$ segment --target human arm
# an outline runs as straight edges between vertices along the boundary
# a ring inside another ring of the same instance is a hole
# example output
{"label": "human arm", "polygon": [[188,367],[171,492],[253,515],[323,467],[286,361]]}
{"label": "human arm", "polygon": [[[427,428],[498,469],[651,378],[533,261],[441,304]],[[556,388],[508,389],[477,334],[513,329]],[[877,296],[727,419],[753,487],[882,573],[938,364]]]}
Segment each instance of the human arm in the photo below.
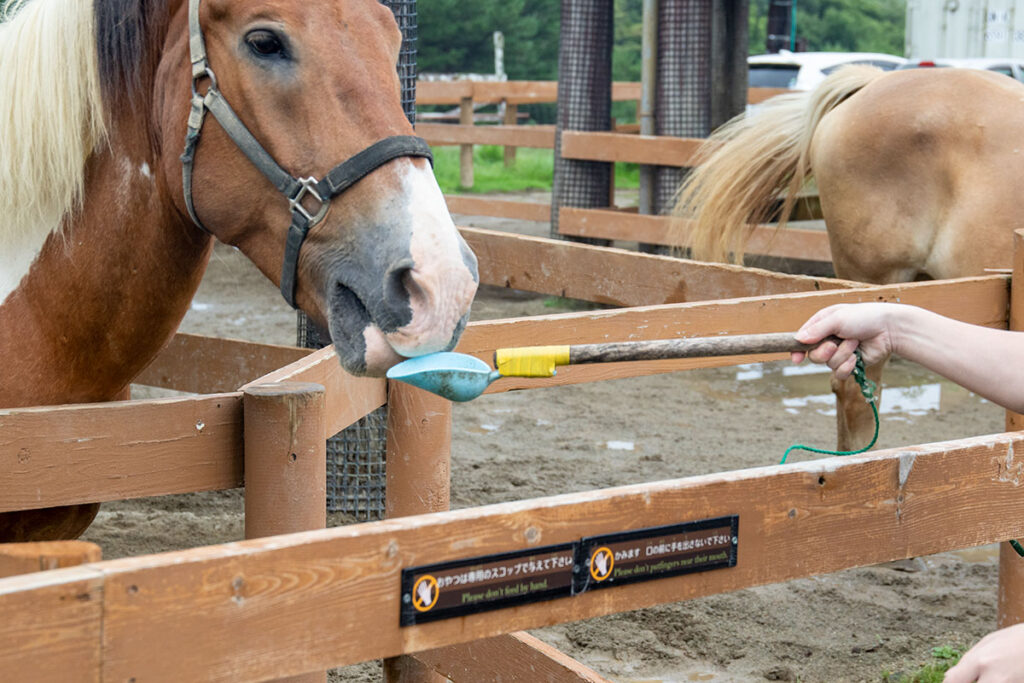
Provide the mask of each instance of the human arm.
{"label": "human arm", "polygon": [[810,318],[795,335],[799,342],[814,343],[832,335],[842,338],[842,343],[825,342],[808,353],[793,353],[793,361],[800,362],[806,355],[814,362],[828,364],[840,379],[849,376],[855,365],[854,349],[861,348],[866,366],[878,363],[893,353],[920,364],[1001,406],[1017,412],[1024,412],[1024,333],[987,328],[957,321],[920,308],[901,304],[868,303],[836,305],[823,309]]}
{"label": "human arm", "polygon": [[1017,624],[988,634],[963,655],[958,664],[947,671],[944,678],[944,683],[1006,683],[1024,680],[1024,624]]}

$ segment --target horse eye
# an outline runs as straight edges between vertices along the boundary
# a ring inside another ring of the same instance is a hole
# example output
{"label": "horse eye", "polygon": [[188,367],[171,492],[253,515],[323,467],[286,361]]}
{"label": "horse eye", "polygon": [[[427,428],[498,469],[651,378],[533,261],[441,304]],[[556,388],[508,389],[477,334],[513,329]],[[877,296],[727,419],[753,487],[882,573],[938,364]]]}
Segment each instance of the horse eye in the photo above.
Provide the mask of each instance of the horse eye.
{"label": "horse eye", "polygon": [[256,55],[265,57],[271,56],[285,57],[285,49],[281,39],[272,31],[264,29],[256,29],[247,34],[245,40],[250,49]]}

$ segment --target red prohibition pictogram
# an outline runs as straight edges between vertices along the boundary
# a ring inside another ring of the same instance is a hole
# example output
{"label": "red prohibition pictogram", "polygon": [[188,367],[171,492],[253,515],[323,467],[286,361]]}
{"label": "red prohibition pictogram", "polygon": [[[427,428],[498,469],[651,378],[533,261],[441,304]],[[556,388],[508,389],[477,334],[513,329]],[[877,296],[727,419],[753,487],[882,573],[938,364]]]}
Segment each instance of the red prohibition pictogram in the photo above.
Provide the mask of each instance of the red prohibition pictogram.
{"label": "red prohibition pictogram", "polygon": [[614,565],[614,556],[612,552],[609,548],[603,546],[597,548],[592,552],[589,563],[589,570],[592,577],[598,582],[606,580],[611,576]]}
{"label": "red prohibition pictogram", "polygon": [[439,597],[439,589],[437,579],[429,574],[418,577],[413,587],[413,594],[412,599],[414,608],[420,612],[426,612],[433,608],[437,602]]}

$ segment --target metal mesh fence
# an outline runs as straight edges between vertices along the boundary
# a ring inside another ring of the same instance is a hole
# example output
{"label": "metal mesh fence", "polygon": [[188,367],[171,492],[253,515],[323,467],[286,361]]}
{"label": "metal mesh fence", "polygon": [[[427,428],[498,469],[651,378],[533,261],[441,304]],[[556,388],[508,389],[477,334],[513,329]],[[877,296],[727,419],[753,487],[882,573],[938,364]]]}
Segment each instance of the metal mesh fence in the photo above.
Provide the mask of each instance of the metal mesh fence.
{"label": "metal mesh fence", "polygon": [[[712,4],[704,0],[659,0],[658,24],[657,91],[655,111],[655,131],[657,135],[688,137],[707,137],[711,131],[711,92]],[[685,168],[658,167],[655,172],[654,213],[662,213],[671,208],[676,190],[682,180]]]}
{"label": "metal mesh fence", "polygon": [[[386,486],[385,482],[387,405],[384,405],[327,440],[326,506],[328,512],[343,512],[361,521],[384,518]],[[298,314],[298,346],[305,348],[322,348],[331,342],[329,336],[321,331],[301,310]]]}
{"label": "metal mesh fence", "polygon": [[394,15],[403,36],[397,67],[401,85],[401,95],[402,105],[411,124],[415,122],[415,104],[417,69],[416,61],[417,47],[417,15],[416,0],[380,0],[382,4],[390,8]]}
{"label": "metal mesh fence", "polygon": [[[328,512],[343,512],[363,521],[383,518],[385,513],[386,477],[386,440],[387,406],[385,405],[327,440],[327,469],[326,502]],[[401,83],[401,94],[403,109],[412,124],[415,120],[417,15],[416,0],[380,0],[392,11],[404,36],[397,67]],[[329,335],[320,330],[301,310],[298,314],[297,343],[302,348],[322,348],[331,342]]]}
{"label": "metal mesh fence", "polygon": [[563,130],[606,131],[611,128],[611,62],[614,12],[612,0],[562,0],[561,13],[557,114],[551,223],[552,236],[559,237],[558,230],[559,207],[608,207],[612,202],[610,191],[613,166],[609,163],[561,159],[561,134]]}

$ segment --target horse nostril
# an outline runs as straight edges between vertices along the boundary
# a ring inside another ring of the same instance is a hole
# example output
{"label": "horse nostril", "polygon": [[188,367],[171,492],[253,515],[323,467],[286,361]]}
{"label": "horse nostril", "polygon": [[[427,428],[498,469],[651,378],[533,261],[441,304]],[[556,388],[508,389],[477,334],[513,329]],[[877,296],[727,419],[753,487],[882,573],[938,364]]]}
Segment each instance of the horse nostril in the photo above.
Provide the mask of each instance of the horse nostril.
{"label": "horse nostril", "polygon": [[384,289],[385,299],[392,305],[408,305],[410,296],[416,286],[413,276],[413,269],[414,263],[412,259],[402,259],[391,266],[385,274]]}

